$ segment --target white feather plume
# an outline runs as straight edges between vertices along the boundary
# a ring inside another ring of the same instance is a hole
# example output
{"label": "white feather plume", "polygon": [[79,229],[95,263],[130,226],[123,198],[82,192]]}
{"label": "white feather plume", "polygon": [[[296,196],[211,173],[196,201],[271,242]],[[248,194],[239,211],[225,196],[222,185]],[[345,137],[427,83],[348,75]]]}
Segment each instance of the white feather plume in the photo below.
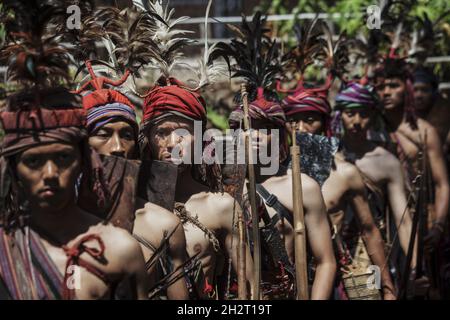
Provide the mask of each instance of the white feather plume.
{"label": "white feather plume", "polygon": [[[168,4],[164,7],[161,0],[147,0],[147,8],[150,14],[159,18],[155,18],[156,26],[154,32],[153,40],[158,46],[155,50],[158,56],[158,58],[154,65],[148,67],[153,68],[160,69],[162,75],[167,78],[171,76],[171,73],[175,66],[179,65],[183,56],[182,48],[195,42],[194,40],[184,37],[187,34],[193,33],[193,31],[177,28],[180,23],[186,21],[190,17],[185,16],[172,20],[175,11],[173,8],[169,10]],[[134,1],[135,5],[145,10],[145,8],[140,1]]]}
{"label": "white feather plume", "polygon": [[199,62],[198,68],[195,72],[197,76],[197,90],[211,84],[219,81],[228,76],[229,72],[229,68],[223,59],[219,60],[215,59],[211,59],[212,55],[218,50],[218,42],[209,47],[208,38],[208,21],[209,15],[213,0],[209,0],[206,11],[205,18],[204,31],[205,33],[203,57]]}

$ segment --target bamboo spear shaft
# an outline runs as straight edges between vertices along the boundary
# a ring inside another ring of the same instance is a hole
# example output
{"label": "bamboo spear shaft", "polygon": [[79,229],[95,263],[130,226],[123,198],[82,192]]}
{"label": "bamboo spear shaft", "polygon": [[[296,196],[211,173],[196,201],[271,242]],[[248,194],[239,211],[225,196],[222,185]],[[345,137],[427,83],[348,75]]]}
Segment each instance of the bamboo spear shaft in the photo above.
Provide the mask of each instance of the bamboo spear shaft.
{"label": "bamboo spear shaft", "polygon": [[242,210],[238,210],[238,232],[239,238],[237,255],[238,267],[238,300],[244,300],[248,299],[247,294],[246,268],[246,249],[245,228],[244,219]]}
{"label": "bamboo spear shaft", "polygon": [[307,272],[306,236],[305,222],[304,215],[302,192],[301,172],[300,163],[300,148],[297,144],[296,136],[297,128],[296,123],[292,123],[292,145],[290,149],[292,160],[292,173],[293,195],[293,208],[295,247],[295,261],[296,279],[297,291],[296,300],[309,300],[309,294]]}
{"label": "bamboo spear shaft", "polygon": [[249,109],[248,102],[248,93],[245,84],[241,84],[241,94],[243,103],[244,115],[244,128],[247,133],[245,136],[245,146],[246,160],[248,165],[247,170],[248,174],[249,186],[248,188],[251,212],[252,220],[252,228],[253,250],[254,254],[253,259],[253,274],[254,280],[252,288],[253,293],[252,300],[259,300],[260,298],[261,265],[260,241],[259,232],[259,218],[256,205],[256,184],[253,158],[252,157],[253,152],[250,134]]}

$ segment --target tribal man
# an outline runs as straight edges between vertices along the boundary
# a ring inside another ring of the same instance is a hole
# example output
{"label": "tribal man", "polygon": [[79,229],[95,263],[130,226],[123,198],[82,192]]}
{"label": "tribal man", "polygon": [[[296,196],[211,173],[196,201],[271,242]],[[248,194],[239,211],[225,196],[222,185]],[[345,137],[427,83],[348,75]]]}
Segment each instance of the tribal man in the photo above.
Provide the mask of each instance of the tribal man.
{"label": "tribal man", "polygon": [[[240,76],[245,80],[248,93],[248,112],[250,133],[246,133],[252,141],[252,153],[259,153],[254,165],[257,192],[263,200],[271,221],[263,221],[276,229],[284,239],[285,249],[289,260],[293,265],[295,258],[293,218],[293,198],[292,171],[281,164],[288,158],[288,146],[285,126],[286,122],[285,115],[273,86],[276,78],[282,72],[277,57],[278,53],[276,41],[270,39],[264,26],[265,20],[258,11],[250,24],[243,19],[240,27],[242,32],[236,32],[236,37],[231,43],[229,51],[236,61],[235,68],[236,72],[235,76]],[[336,263],[331,240],[331,227],[328,222],[325,205],[318,183],[305,174],[301,174],[303,199],[308,250],[312,255],[315,266],[315,273],[310,296],[313,300],[329,299],[332,291],[336,269]],[[238,107],[229,116],[230,129],[242,129],[244,115],[244,98],[242,94],[237,96]],[[268,162],[261,158],[266,153],[269,157]],[[259,61],[255,66],[247,61]],[[253,50],[247,50],[247,46],[254,46]]]}
{"label": "tribal man", "polygon": [[[204,139],[197,134],[203,134],[205,130],[206,118],[206,111],[204,99],[196,92],[190,90],[174,78],[169,79],[161,79],[149,93],[144,103],[144,113],[141,131],[142,147],[142,157],[171,162],[178,164],[178,176],[176,181],[174,213],[182,220],[186,238],[187,250],[190,257],[196,256],[200,259],[205,279],[201,289],[203,296],[215,296],[215,278],[217,274],[216,266],[219,262],[219,254],[223,253],[232,259],[233,270],[237,271],[236,251],[238,242],[237,235],[233,230],[233,217],[240,208],[229,194],[220,192],[221,182],[220,172],[215,165],[194,164],[194,145],[196,139]],[[247,271],[246,278],[248,282],[252,282],[252,266],[250,253],[247,249]],[[197,133],[193,131],[195,123],[201,125],[202,130]]]}
{"label": "tribal man", "polygon": [[[69,79],[68,67],[69,61],[66,50],[55,40],[44,42],[41,33],[58,12],[65,12],[55,5],[45,6],[32,2],[4,1],[4,8],[15,12],[14,20],[7,25],[15,32],[9,32],[8,38],[11,42],[2,48],[1,57],[9,57],[9,74],[20,86],[16,93],[8,98],[5,111],[1,111],[0,118],[5,134],[2,144],[1,162],[2,208],[0,235],[1,256],[0,276],[7,289],[9,298],[16,299],[91,299],[114,298],[118,285],[127,280],[130,290],[130,298],[145,299],[147,288],[145,280],[144,260],[138,244],[127,232],[102,221],[79,207],[76,202],[80,186],[89,187],[96,196],[100,206],[107,201],[108,191],[103,181],[101,164],[97,154],[89,148],[85,128],[86,120],[80,99],[61,86],[61,81]],[[14,60],[21,55],[23,60]],[[34,42],[27,41],[32,37]]]}
{"label": "tribal man", "polygon": [[[412,222],[407,205],[407,199],[404,187],[403,176],[400,162],[390,152],[367,139],[368,130],[379,120],[379,101],[373,86],[352,82],[337,94],[335,108],[337,112],[335,119],[336,132],[341,133],[343,142],[343,152],[345,159],[358,167],[369,190],[378,201],[387,197],[397,230],[397,234],[392,241],[398,239],[405,256],[407,252],[412,228]],[[387,231],[389,227],[385,222],[385,209],[383,205],[379,212],[371,211],[376,220],[383,221]],[[414,257],[411,264],[414,265]]]}
{"label": "tribal man", "polygon": [[[138,159],[138,136],[139,128],[136,120],[135,107],[126,96],[116,90],[110,89],[98,88],[91,92],[86,92],[83,98],[83,106],[87,112],[87,125],[90,146],[101,155],[123,157],[127,159]],[[131,227],[122,221],[133,220],[132,232],[141,245],[145,260],[148,262],[159,246],[164,244],[164,234],[172,234],[168,240],[167,254],[171,265],[171,270],[176,270],[186,261],[186,245],[185,236],[179,219],[167,210],[150,202],[146,203],[142,198],[132,199],[131,204],[135,203],[138,209],[134,216],[134,207],[126,208],[129,219],[115,219],[114,214],[110,220],[127,229]],[[172,299],[187,299],[189,295],[183,276],[167,288],[167,298]],[[164,276],[155,274],[155,268],[149,268],[150,288],[155,281]],[[88,62],[88,68],[92,67]],[[136,182],[134,176],[132,181]],[[133,184],[137,187],[137,183]]]}
{"label": "tribal man", "polygon": [[404,60],[394,58],[390,58],[385,61],[382,71],[383,82],[376,88],[383,102],[385,119],[393,141],[396,145],[396,153],[402,163],[407,180],[406,183],[409,188],[420,170],[420,154],[427,150],[423,157],[427,157],[428,168],[432,183],[430,187],[434,189],[434,208],[430,213],[430,229],[425,240],[427,249],[432,250],[437,247],[446,225],[450,194],[447,171],[442,151],[441,143],[436,129],[425,120],[416,117],[414,110],[414,96],[411,77],[408,71]]}
{"label": "tribal man", "polygon": [[[338,213],[350,205],[358,218],[361,234],[372,262],[380,268],[384,299],[388,300],[395,299],[395,292],[389,272],[384,251],[384,242],[372,216],[368,203],[365,185],[358,168],[354,165],[344,160],[344,156],[339,151],[334,157],[332,169],[325,181],[321,181],[323,197],[330,217]],[[326,96],[326,92],[309,91],[306,89],[285,97],[282,104],[288,120],[287,125],[290,132],[290,122],[295,122],[301,131],[313,134],[331,136],[330,122],[331,118],[331,108]],[[338,226],[336,232],[341,232],[339,222],[335,221],[334,225]]]}
{"label": "tribal man", "polygon": [[440,141],[445,142],[449,133],[450,125],[447,120],[449,119],[450,111],[447,107],[447,99],[443,98],[439,91],[439,79],[430,69],[423,67],[417,67],[414,71],[413,75],[414,79],[414,91],[415,109],[418,117],[427,121],[433,126],[435,127],[438,132]]}

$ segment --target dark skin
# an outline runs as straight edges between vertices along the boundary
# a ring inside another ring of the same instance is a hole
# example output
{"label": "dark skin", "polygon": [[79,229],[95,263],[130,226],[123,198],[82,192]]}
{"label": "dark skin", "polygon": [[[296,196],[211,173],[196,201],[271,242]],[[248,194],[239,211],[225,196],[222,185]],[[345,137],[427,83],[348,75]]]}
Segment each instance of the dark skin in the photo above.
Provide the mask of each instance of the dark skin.
{"label": "dark skin", "polygon": [[[98,219],[77,207],[75,200],[75,184],[81,170],[81,158],[78,146],[59,143],[52,143],[30,148],[16,157],[16,170],[20,191],[27,195],[32,218],[31,227],[42,237],[42,241],[47,252],[61,273],[65,274],[66,255],[60,244],[72,246],[82,237],[88,234],[98,234],[105,244],[104,261],[102,262],[93,259],[90,255],[84,253],[80,256],[97,268],[115,282],[130,281],[131,297],[142,299],[146,298],[147,287],[145,281],[144,260],[138,244],[133,238],[124,231],[109,225],[105,225]],[[78,299],[96,299],[107,298],[111,292],[107,284],[94,275],[83,268],[80,268],[80,288],[75,290],[75,294]],[[95,241],[90,241],[85,245],[99,249]]]}
{"label": "dark skin", "polygon": [[417,122],[418,129],[413,129],[404,117],[404,100],[406,92],[406,86],[404,81],[399,78],[389,78],[384,80],[384,84],[379,91],[385,107],[385,115],[390,130],[394,134],[409,160],[413,161],[417,159],[419,152],[417,145],[422,144],[426,135],[427,154],[428,158],[435,190],[435,201],[434,205],[435,213],[434,220],[428,234],[425,238],[425,249],[430,251],[436,248],[441,238],[448,212],[450,191],[446,166],[442,150],[442,145],[436,129],[428,122],[419,118]]}
{"label": "dark skin", "polygon": [[127,158],[128,159],[132,158],[135,153],[136,144],[135,141],[135,133],[132,127],[128,122],[122,121],[113,121],[115,122],[110,122],[102,126],[89,135],[89,143],[99,154],[110,155]]}
{"label": "dark skin", "polygon": [[[174,269],[183,264],[186,259],[186,255],[185,251],[186,245],[185,237],[178,218],[168,211],[156,205],[149,203],[146,204],[143,199],[137,199],[137,209],[133,232],[139,235],[149,242],[156,248],[158,247],[164,237],[164,232],[171,233],[174,229],[176,230],[169,240],[168,256],[170,256]],[[136,141],[134,129],[129,122],[117,120],[106,124],[102,126],[90,134],[89,143],[99,154],[116,156],[130,159],[134,158],[136,149]],[[185,280],[182,278],[167,288],[167,295],[169,299],[174,300],[188,299],[189,295]],[[148,272],[149,280],[149,286],[152,287],[158,277],[155,268],[151,268]],[[141,247],[146,261],[150,258],[153,252],[141,244]]]}
{"label": "dark skin", "polygon": [[[344,139],[344,144],[348,150],[354,152],[357,158],[356,165],[373,181],[386,186],[390,207],[398,229],[398,240],[406,255],[412,228],[412,220],[407,207],[406,192],[404,185],[404,177],[400,162],[393,154],[367,140],[367,132],[375,115],[369,110],[362,114],[360,112],[368,108],[356,108],[343,112],[342,119],[346,132]],[[417,290],[422,290],[428,287],[428,280],[425,276],[414,280],[414,288]],[[411,264],[411,268],[415,268],[417,258],[417,236]],[[404,212],[403,223],[399,223]]]}
{"label": "dark skin", "polygon": [[[328,299],[331,293],[334,278],[336,270],[336,262],[332,247],[330,227],[327,220],[325,204],[321,194],[319,185],[312,179],[306,175],[301,174],[302,184],[303,203],[308,242],[315,260],[316,266],[316,270],[313,285],[311,289],[311,300],[323,300]],[[278,200],[293,214],[292,170],[290,170],[284,175],[267,176],[262,174],[261,170],[263,166],[259,161],[254,165],[256,182],[261,184],[271,193],[277,196]],[[252,146],[254,149],[265,148],[270,152],[273,129],[280,130],[280,128],[271,123],[261,120],[251,119],[252,137]],[[284,237],[286,249],[289,259],[293,262],[295,258],[294,235],[295,231],[288,221],[280,222],[276,226],[280,232]],[[276,213],[273,208],[267,207],[269,216],[273,217]],[[266,132],[260,130],[266,128]],[[279,161],[279,157],[275,160]]]}
{"label": "dark skin", "polygon": [[414,95],[416,112],[419,117],[425,119],[430,112],[433,106],[433,90],[432,86],[428,83],[422,82],[415,82],[414,85]]}
{"label": "dark skin", "polygon": [[412,223],[408,210],[405,214],[404,221],[400,224],[406,206],[407,200],[404,184],[404,178],[399,160],[384,148],[377,146],[373,143],[367,140],[367,132],[371,125],[371,121],[375,116],[374,111],[366,107],[345,109],[342,113],[342,122],[345,128],[345,134],[343,140],[346,149],[354,153],[357,159],[355,162],[356,166],[367,176],[381,187],[386,186],[390,206],[399,231],[399,241],[404,252],[407,252]]}
{"label": "dark skin", "polygon": [[[81,157],[78,149],[69,145],[59,144],[54,144],[30,149],[22,153],[16,160],[19,185],[24,188],[30,203],[30,209],[34,212],[47,212],[45,213],[59,212],[64,208],[70,205],[70,201],[75,198],[75,190],[73,186],[77,177],[80,173]],[[38,153],[39,150],[45,150],[43,154]]]}
{"label": "dark skin", "polygon": [[[361,234],[369,253],[371,260],[380,267],[383,287],[384,299],[389,300],[396,299],[394,287],[386,264],[386,258],[384,254],[383,241],[374,220],[369,207],[364,183],[356,167],[342,159],[342,155],[338,154],[335,157],[335,167],[322,187],[322,191],[327,209],[328,213],[332,214],[344,208],[348,205],[352,206],[361,227]],[[323,134],[324,130],[324,122],[322,114],[311,111],[297,114],[291,119],[296,122],[301,132],[306,132],[314,134]]]}
{"label": "dark skin", "polygon": [[[229,194],[225,194],[211,192],[205,185],[201,184],[192,177],[190,164],[180,163],[179,159],[186,158],[193,162],[194,138],[194,126],[192,121],[176,116],[166,118],[152,127],[148,135],[150,144],[151,158],[163,161],[171,161],[178,165],[178,174],[175,195],[175,201],[184,203],[187,211],[198,218],[198,221],[215,234],[225,254],[231,257],[233,269],[237,272],[237,264],[236,247],[238,242],[237,233],[233,231],[233,216],[241,208]],[[184,223],[183,227],[186,236],[187,250],[190,256],[197,254],[202,264],[203,271],[207,282],[213,286],[215,279],[217,256],[210,241],[203,231],[191,223]],[[246,276],[248,288],[253,281],[252,268],[252,259],[249,248],[246,248]]]}
{"label": "dark skin", "polygon": [[377,91],[379,95],[383,102],[384,110],[392,110],[397,108],[402,105],[403,105],[406,88],[406,84],[402,79],[398,78],[393,78],[391,79],[385,79],[381,85],[377,87]]}
{"label": "dark skin", "polygon": [[297,127],[300,132],[312,133],[317,134],[323,134],[323,124],[324,120],[322,115],[320,113],[312,111],[308,111],[299,113],[293,115],[289,122],[287,122],[286,126],[290,133],[292,131],[291,126],[291,122],[296,122]]}
{"label": "dark skin", "polygon": [[446,153],[445,144],[450,126],[448,119],[450,118],[450,108],[448,108],[448,95],[444,92],[440,93],[433,90],[431,85],[424,83],[414,83],[415,109],[418,117],[428,122],[435,127],[439,135],[440,141],[444,142],[444,156]]}

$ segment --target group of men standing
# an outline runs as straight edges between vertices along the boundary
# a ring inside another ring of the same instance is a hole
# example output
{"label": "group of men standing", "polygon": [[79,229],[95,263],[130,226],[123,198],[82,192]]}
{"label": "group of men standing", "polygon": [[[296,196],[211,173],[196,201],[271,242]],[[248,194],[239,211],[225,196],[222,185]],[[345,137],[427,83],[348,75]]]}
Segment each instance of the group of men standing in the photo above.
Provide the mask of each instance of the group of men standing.
{"label": "group of men standing", "polygon": [[[0,116],[4,134],[1,151],[0,192],[0,298],[6,299],[139,299],[292,298],[295,294],[295,268],[302,264],[296,261],[297,236],[293,218],[295,197],[301,196],[304,217],[309,294],[311,299],[363,299],[448,298],[450,288],[448,246],[449,185],[447,168],[438,131],[425,118],[428,110],[439,94],[435,77],[427,69],[412,70],[405,60],[395,55],[386,56],[370,76],[343,81],[332,110],[328,95],[332,79],[319,88],[304,84],[302,74],[295,90],[287,92],[275,85],[283,73],[276,42],[269,37],[260,14],[256,14],[251,24],[243,21],[230,46],[222,44],[215,47],[221,52],[204,63],[211,64],[223,55],[246,85],[246,90],[237,96],[235,109],[229,117],[230,128],[239,130],[233,141],[249,139],[257,161],[241,165],[216,162],[220,137],[204,142],[208,108],[199,88],[190,88],[167,70],[179,56],[164,48],[184,39],[170,43],[157,31],[172,14],[160,4],[161,11],[138,8],[140,19],[128,13],[130,35],[142,26],[153,37],[138,44],[128,58],[142,54],[142,47],[162,52],[163,61],[151,56],[153,65],[161,65],[161,75],[142,97],[142,113],[138,112],[129,79],[133,64],[115,72],[124,76],[119,80],[112,80],[96,70],[92,59],[80,61],[90,80],[75,90],[67,84],[69,59],[63,44],[45,34],[45,28],[29,28],[27,17],[50,19],[45,13],[59,14],[49,3],[6,1],[4,8],[21,24],[12,24],[1,57],[8,63],[10,79],[18,84],[5,101]],[[366,287],[353,285],[358,277],[371,275],[366,268],[374,266],[381,285],[372,290]],[[293,169],[289,148],[293,136],[301,147],[301,173]],[[194,162],[195,144],[202,140],[201,163]],[[301,195],[292,190],[294,175],[301,176]],[[254,215],[258,216],[259,242],[252,236]],[[261,149],[270,153],[270,163],[260,161]],[[261,280],[253,273],[256,261],[262,273]],[[255,292],[255,281],[262,282],[258,297]],[[269,174],[266,169],[275,162],[277,170]],[[101,25],[106,34],[113,23]],[[169,39],[176,31],[166,26]],[[256,198],[249,191],[255,188]]]}

